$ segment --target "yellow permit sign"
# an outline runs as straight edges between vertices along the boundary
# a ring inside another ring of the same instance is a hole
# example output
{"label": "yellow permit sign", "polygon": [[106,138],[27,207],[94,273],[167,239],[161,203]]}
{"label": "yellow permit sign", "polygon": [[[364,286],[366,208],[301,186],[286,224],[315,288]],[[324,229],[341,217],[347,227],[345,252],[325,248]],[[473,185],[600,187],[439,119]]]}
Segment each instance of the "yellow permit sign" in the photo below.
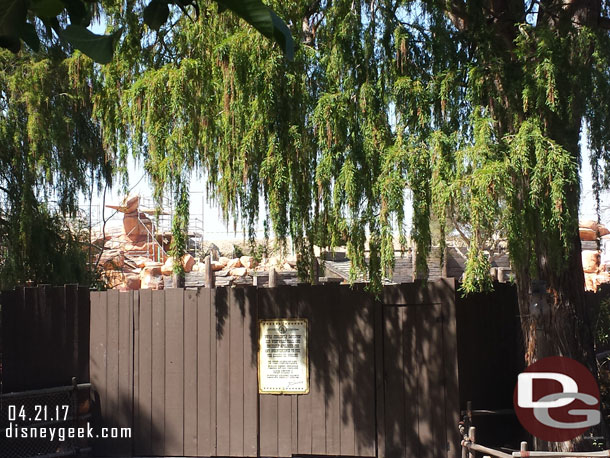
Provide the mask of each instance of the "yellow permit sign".
{"label": "yellow permit sign", "polygon": [[259,394],[307,394],[309,390],[309,379],[307,345],[308,319],[274,319],[272,320],[259,320],[259,343],[258,364]]}

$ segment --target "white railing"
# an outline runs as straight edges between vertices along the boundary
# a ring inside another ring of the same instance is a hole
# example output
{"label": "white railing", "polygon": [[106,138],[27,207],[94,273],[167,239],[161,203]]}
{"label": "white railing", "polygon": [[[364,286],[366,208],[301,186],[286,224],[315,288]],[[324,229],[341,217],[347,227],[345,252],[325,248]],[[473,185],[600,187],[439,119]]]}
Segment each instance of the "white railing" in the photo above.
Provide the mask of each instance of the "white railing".
{"label": "white railing", "polygon": [[484,453],[483,458],[488,458],[495,457],[499,458],[542,457],[570,458],[583,457],[610,457],[610,450],[591,452],[561,452],[539,451],[527,451],[527,442],[521,442],[520,447],[520,451],[516,451],[510,454],[477,444],[475,440],[476,436],[476,427],[469,427],[468,434],[461,442],[462,454],[462,458],[476,458],[476,452]]}

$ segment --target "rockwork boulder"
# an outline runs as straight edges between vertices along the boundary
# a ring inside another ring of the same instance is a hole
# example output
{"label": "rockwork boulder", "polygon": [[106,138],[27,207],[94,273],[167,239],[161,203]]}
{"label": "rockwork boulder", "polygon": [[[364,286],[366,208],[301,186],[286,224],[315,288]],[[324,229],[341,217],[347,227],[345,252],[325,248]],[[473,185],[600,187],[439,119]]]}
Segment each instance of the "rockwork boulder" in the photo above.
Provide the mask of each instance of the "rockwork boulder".
{"label": "rockwork boulder", "polygon": [[582,250],[582,257],[583,271],[586,273],[595,273],[598,271],[600,264],[600,252],[593,250]]}

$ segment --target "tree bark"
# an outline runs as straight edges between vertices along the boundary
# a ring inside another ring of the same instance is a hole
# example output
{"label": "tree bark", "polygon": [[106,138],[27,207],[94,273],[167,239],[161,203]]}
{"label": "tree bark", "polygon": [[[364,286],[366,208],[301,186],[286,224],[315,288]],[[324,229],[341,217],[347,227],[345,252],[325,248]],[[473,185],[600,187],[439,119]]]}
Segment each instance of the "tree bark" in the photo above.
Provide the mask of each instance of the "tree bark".
{"label": "tree bark", "polygon": [[[591,321],[586,307],[584,291],[584,277],[580,252],[580,242],[577,232],[573,237],[573,248],[564,271],[560,273],[542,269],[542,280],[532,279],[527,272],[518,272],[517,279],[519,305],[525,350],[525,361],[527,365],[546,357],[560,355],[575,359],[585,364],[597,378],[597,367],[594,349]],[[536,441],[536,449],[541,450],[570,451],[579,449],[580,440],[565,443],[547,443],[543,441]]]}

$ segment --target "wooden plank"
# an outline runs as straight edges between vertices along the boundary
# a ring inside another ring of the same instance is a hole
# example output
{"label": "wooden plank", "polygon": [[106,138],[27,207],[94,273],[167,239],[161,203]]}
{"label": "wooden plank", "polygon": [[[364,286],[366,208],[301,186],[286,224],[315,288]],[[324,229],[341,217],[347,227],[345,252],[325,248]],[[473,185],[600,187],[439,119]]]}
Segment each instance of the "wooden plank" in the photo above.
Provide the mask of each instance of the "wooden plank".
{"label": "wooden plank", "polygon": [[278,450],[277,455],[279,457],[288,457],[292,456],[292,397],[296,395],[276,395],[277,399],[277,446]]}
{"label": "wooden plank", "polygon": [[183,384],[184,372],[184,292],[183,288],[173,288],[165,290],[166,300],[166,309],[165,324],[166,328],[165,339],[166,345],[165,350],[166,354],[165,361],[165,455],[180,456],[184,455],[184,388]]}
{"label": "wooden plank", "polygon": [[421,446],[419,454],[422,458],[439,456],[446,453],[446,432],[444,422],[445,411],[444,386],[438,382],[442,380],[442,321],[440,304],[418,306],[417,317],[417,351],[419,372],[418,411],[418,430]]}
{"label": "wooden plank", "polygon": [[[19,330],[14,346],[15,355],[20,361],[18,366],[17,385],[11,388],[11,391],[23,391],[44,387],[36,385],[40,379],[43,385],[55,384],[59,384],[66,370],[56,371],[50,374],[34,375],[38,371],[34,370],[38,359],[37,353],[37,346],[41,344],[36,342],[37,337],[36,318],[33,314],[34,311],[32,306],[33,294],[33,288],[19,287],[18,289],[16,305],[16,320],[15,324]],[[53,360],[60,364],[63,362],[64,354],[53,355]]]}
{"label": "wooden plank", "polygon": [[152,290],[148,289],[142,289],[139,294],[139,332],[137,354],[137,360],[139,374],[138,383],[136,386],[138,391],[138,398],[135,407],[138,421],[135,427],[137,432],[135,446],[136,455],[152,455],[152,426],[153,420],[152,413],[153,403],[152,388],[153,380],[152,363],[153,341],[153,319]]}
{"label": "wooden plank", "polygon": [[[59,286],[54,289],[54,327],[58,340],[59,347],[58,352],[54,358],[56,376],[61,377],[61,375],[70,371],[71,359],[71,347],[70,342],[72,330],[68,328],[66,316],[67,316],[66,292],[64,286]],[[115,346],[115,352],[118,350]]]}
{"label": "wooden plank", "polygon": [[[16,384],[10,391],[23,391],[28,389],[27,361],[29,361],[29,346],[28,337],[25,332],[17,332],[15,336],[15,355],[17,359],[15,366],[17,370],[14,377]],[[15,320],[14,325],[16,329],[20,329],[20,324],[29,321],[25,307],[25,299],[24,301],[25,288],[18,288],[15,295],[15,312],[14,316]],[[59,373],[63,372],[64,364],[64,359],[62,358],[56,361],[60,370]],[[58,319],[62,319],[64,315],[59,315]],[[63,351],[60,355],[63,355]],[[64,331],[63,327],[61,330]]]}
{"label": "wooden plank", "polygon": [[217,351],[216,364],[216,377],[217,381],[216,390],[216,426],[217,454],[220,456],[230,456],[230,428],[231,426],[230,419],[230,335],[231,329],[230,324],[228,288],[217,288],[215,301],[216,315],[216,347]]}
{"label": "wooden plank", "polygon": [[339,285],[326,285],[326,290],[327,302],[325,308],[328,312],[327,316],[328,322],[334,334],[334,339],[328,338],[326,355],[328,359],[328,369],[325,375],[328,379],[325,392],[326,406],[326,453],[330,455],[341,455],[341,415],[340,392],[340,377],[339,373],[340,357],[339,353],[340,349],[339,344],[340,338],[337,339],[336,334],[346,329],[340,321],[339,312],[336,307],[339,301]]}
{"label": "wooden plank", "polygon": [[[132,401],[133,387],[133,291],[119,293],[118,316],[118,396],[116,407],[117,411],[115,418],[118,427],[133,428],[133,405]],[[125,438],[123,439],[117,439],[117,451],[123,455],[127,454],[131,454],[132,446],[132,438]]]}
{"label": "wooden plank", "polygon": [[217,343],[219,326],[217,314],[216,301],[218,289],[212,288],[210,292],[210,340],[211,344],[210,349],[211,356],[210,363],[210,428],[211,450],[212,456],[218,456],[217,437]]}
{"label": "wooden plank", "polygon": [[447,457],[453,457],[458,455],[460,437],[458,432],[455,427],[455,419],[460,417],[458,378],[457,321],[456,320],[455,297],[455,279],[447,279],[444,283],[445,288],[442,305],[443,325],[443,372],[445,404],[445,417],[444,415],[447,442],[446,447]]}
{"label": "wooden plank", "polygon": [[[22,309],[22,317],[21,326],[24,342],[22,349],[24,361],[26,362],[23,367],[22,377],[23,383],[23,390],[42,388],[41,384],[46,386],[61,385],[68,376],[66,372],[62,372],[40,373],[40,347],[45,344],[40,339],[39,321],[42,317],[38,314],[37,293],[37,288],[27,287],[22,289],[23,296]],[[72,362],[72,354],[67,354],[68,362]],[[55,360],[59,355],[53,355]],[[22,325],[27,322],[27,326]]]}
{"label": "wooden plank", "polygon": [[198,391],[197,346],[198,304],[197,291],[193,290],[185,290],[184,295],[184,404],[184,454],[188,456],[195,456],[198,452],[198,432],[197,419]]}
{"label": "wooden plank", "polygon": [[[52,288],[48,285],[38,287],[38,313],[41,320],[39,329],[40,341],[45,343],[39,349],[40,353],[41,363],[40,368],[43,373],[48,373],[53,371],[54,360],[54,355],[56,355],[54,344],[56,341],[51,327],[52,311],[51,305],[52,297]],[[89,320],[84,324],[89,334]],[[84,344],[88,346],[91,344],[88,339]],[[86,362],[88,368],[89,361]],[[89,351],[86,356],[89,357]]]}
{"label": "wooden plank", "polygon": [[0,309],[2,329],[0,335],[3,351],[3,387],[5,391],[10,392],[12,383],[12,375],[14,372],[15,357],[13,353],[16,337],[14,334],[16,329],[13,316],[15,311],[13,294],[14,296],[14,291],[0,291]]}
{"label": "wooden plank", "polygon": [[[278,456],[278,395],[259,394],[260,436],[260,456]],[[275,300],[275,296],[279,287],[273,288],[258,289],[258,313],[259,319],[264,319],[277,318],[279,313],[279,309]]]}
{"label": "wooden plank", "polygon": [[386,377],[385,384],[385,396],[384,400],[385,408],[385,456],[391,458],[415,456],[406,454],[405,396],[403,376],[404,372],[403,337],[403,313],[400,307],[385,306],[383,311],[384,317],[384,372]]}
{"label": "wooden plank", "polygon": [[242,312],[245,313],[244,294],[241,288],[237,289],[228,289],[229,315],[229,352],[230,356],[229,361],[229,425],[230,430],[229,441],[229,451],[231,456],[243,456],[244,444],[244,399],[243,395],[244,391],[244,317]]}
{"label": "wooden plank", "polygon": [[165,455],[165,356],[165,326],[166,312],[165,297],[166,291],[152,291],[152,312],[151,379],[152,402],[151,409],[151,455]]}
{"label": "wooden plank", "polygon": [[72,376],[77,376],[78,370],[78,348],[77,344],[78,336],[78,323],[77,319],[78,307],[78,289],[76,284],[64,285],[65,295],[64,294],[65,303],[66,343],[66,352],[64,356],[67,364],[65,373],[59,375],[59,382],[64,385],[70,384]]}
{"label": "wooden plank", "polygon": [[[419,362],[417,358],[417,348],[419,336],[417,333],[419,312],[422,306],[403,306],[401,308],[403,368],[404,409],[405,427],[405,452],[407,456],[420,456],[421,448],[418,425],[418,417],[420,413],[418,410],[420,395],[419,391],[420,375],[420,371]],[[435,398],[432,402],[439,402]]]}
{"label": "wooden plank", "polygon": [[79,286],[78,291],[77,325],[79,330],[77,343],[78,347],[78,365],[77,380],[80,382],[87,382],[90,378],[89,353],[90,329],[89,325],[91,312],[90,307],[90,292],[88,288]]}
{"label": "wooden plank", "polygon": [[[213,313],[210,300],[210,288],[199,288],[197,291],[198,295],[197,334],[197,391],[198,389],[197,398],[198,414],[197,421],[198,451],[197,455],[202,456],[214,456],[212,444],[215,440],[215,433],[212,435],[212,425],[215,430],[215,424],[211,424],[211,399],[212,395],[211,380],[211,369],[212,347],[213,349],[215,358],[215,330],[211,324],[211,313]],[[212,337],[214,337],[214,345],[211,345]]]}
{"label": "wooden plank", "polygon": [[308,455],[312,454],[312,416],[311,401],[312,393],[310,388],[310,394],[303,396],[297,396],[297,409],[298,421],[297,435],[298,455]]}
{"label": "wooden plank", "polygon": [[[297,449],[295,454],[304,455],[312,455],[312,393],[314,378],[313,380],[312,368],[313,364],[310,363],[310,377],[309,381],[310,387],[310,393],[302,396],[296,396],[297,404]],[[298,293],[295,299],[298,305],[298,316],[308,318],[310,328],[307,335],[311,336],[311,328],[313,324],[311,318],[312,288],[299,288]]]}
{"label": "wooden plank", "polygon": [[298,397],[301,395],[290,395],[291,405],[291,421],[292,425],[291,438],[291,450],[293,455],[296,455],[298,452]]}
{"label": "wooden plank", "polygon": [[366,395],[366,385],[358,388],[358,396],[355,391],[354,351],[355,347],[355,338],[354,334],[358,313],[363,309],[360,301],[354,302],[350,290],[340,286],[337,307],[333,311],[340,326],[337,330],[340,337],[338,342],[339,348],[339,404],[341,411],[339,427],[340,427],[340,454],[344,456],[356,456],[355,436],[356,438],[354,419],[361,411]]}
{"label": "wooden plank", "polygon": [[[38,388],[36,385],[37,380],[33,376],[32,366],[37,364],[35,335],[36,327],[36,317],[32,315],[34,311],[31,305],[33,288],[29,287],[19,287],[19,294],[20,298],[19,303],[19,323],[23,329],[23,323],[27,323],[26,329],[22,330],[20,338],[21,342],[18,351],[20,357],[24,359],[20,374],[19,392]],[[61,379],[64,371],[52,373],[40,378],[47,378],[44,383],[52,383]]]}
{"label": "wooden plank", "polygon": [[64,355],[65,347],[65,336],[60,336],[59,333],[65,333],[65,322],[63,314],[64,310],[63,297],[63,287],[54,286],[50,288],[49,303],[51,308],[49,317],[51,328],[56,336],[55,340],[51,344],[55,353],[51,358],[50,365],[55,366],[53,371],[57,374],[63,372],[66,363]]}
{"label": "wooden plank", "polygon": [[140,301],[140,290],[134,292],[133,311],[134,315],[133,320],[134,332],[133,339],[133,412],[132,421],[133,425],[132,436],[133,448],[134,452],[138,447],[138,443],[141,442],[139,424],[140,426],[140,411],[139,407],[140,399],[140,391],[139,389],[140,383]]}
{"label": "wooden plank", "polygon": [[[102,426],[106,425],[104,421],[106,410],[106,399],[107,381],[106,377],[107,365],[107,292],[91,292],[90,347],[90,380],[95,390],[93,394],[96,408],[94,410],[96,423]],[[101,455],[107,455],[106,444],[104,440],[95,440],[93,443],[96,452]]]}
{"label": "wooden plank", "polygon": [[53,331],[56,335],[56,339],[53,343],[55,354],[52,358],[52,363],[55,367],[54,370],[58,373],[64,372],[67,361],[65,357],[66,348],[67,344],[66,340],[65,317],[65,307],[64,298],[65,300],[64,288],[60,286],[51,287],[50,294],[51,292],[51,324]]}
{"label": "wooden plank", "polygon": [[361,456],[376,456],[376,425],[375,421],[376,411],[376,373],[375,348],[375,311],[373,297],[368,292],[363,300],[353,296],[353,302],[362,304],[356,320],[354,343],[354,369],[355,397],[362,403],[362,408],[353,413],[354,417],[354,425],[356,433],[355,442],[355,454]]}
{"label": "wooden plank", "polygon": [[[21,332],[18,339],[21,359],[22,357],[23,359],[20,364],[19,379],[19,390],[26,390],[30,388],[29,384],[28,363],[32,357],[30,355],[31,351],[29,337],[26,332]],[[18,310],[18,324],[26,322],[29,322],[30,318],[28,315],[27,305],[25,295],[26,288],[19,288],[18,300],[17,304]],[[63,373],[65,370],[65,360],[62,352],[62,359],[57,361],[58,365],[61,369],[58,373]],[[65,320],[65,313],[59,317]]]}
{"label": "wooden plank", "polygon": [[328,367],[329,363],[326,354],[328,343],[328,320],[327,307],[329,303],[326,294],[326,286],[311,286],[311,316],[309,325],[311,333],[309,345],[310,369],[310,391],[309,395],[311,404],[311,453],[315,455],[326,454],[326,388]]}
{"label": "wooden plank", "polygon": [[[261,455],[268,456],[293,456],[293,431],[295,431],[294,443],[296,447],[296,412],[293,413],[293,404],[292,395],[259,395],[260,401],[261,443]],[[297,316],[298,307],[294,301],[292,294],[296,289],[288,286],[279,286],[279,287],[260,290],[259,301],[259,317],[268,319],[275,318],[289,318]]]}
{"label": "wooden plank", "polygon": [[375,375],[375,395],[376,399],[375,408],[376,440],[375,455],[379,457],[386,457],[385,406],[385,379],[384,375],[385,371],[384,338],[385,334],[384,305],[380,302],[376,300],[373,304],[374,324],[374,343]]}
{"label": "wooden plank", "polygon": [[258,339],[257,296],[257,289],[253,287],[243,288],[245,296],[244,309],[244,326],[243,341],[244,349],[243,353],[244,389],[244,456],[252,457],[256,457],[258,453],[258,374],[257,361]]}
{"label": "wooden plank", "polygon": [[[293,452],[292,443],[293,426],[292,399],[293,395],[279,395],[277,398],[277,426],[278,456],[283,457],[291,457]],[[274,308],[278,318],[292,318],[297,317],[297,305],[294,301],[294,293],[298,290],[290,286],[282,286],[271,290],[274,303]]]}
{"label": "wooden plank", "polygon": [[[106,408],[103,413],[106,421],[109,427],[117,427],[119,422],[118,413],[120,409],[119,396],[119,332],[120,328],[119,315],[119,292],[115,290],[107,291],[107,361],[106,384],[106,398],[105,402]],[[118,449],[118,444],[116,440],[109,439],[106,441],[109,452],[114,455],[121,453]],[[104,405],[104,399],[101,404]]]}

